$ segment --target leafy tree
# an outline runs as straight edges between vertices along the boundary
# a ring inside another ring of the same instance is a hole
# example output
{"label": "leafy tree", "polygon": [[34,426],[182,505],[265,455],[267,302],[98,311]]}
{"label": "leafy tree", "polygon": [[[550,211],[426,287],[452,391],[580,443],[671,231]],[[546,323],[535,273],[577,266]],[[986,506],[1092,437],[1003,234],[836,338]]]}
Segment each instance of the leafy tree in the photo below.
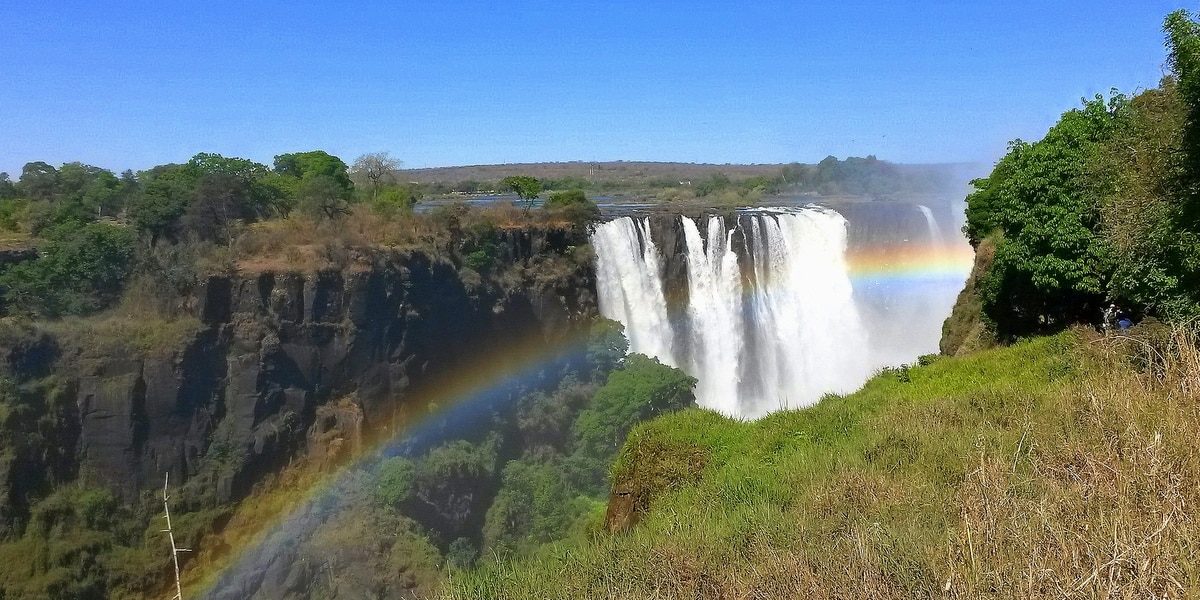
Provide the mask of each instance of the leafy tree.
{"label": "leafy tree", "polygon": [[103,216],[116,216],[122,208],[123,186],[120,180],[111,172],[105,169],[76,162],[63,164],[58,173],[58,187],[55,200],[58,216],[54,222],[64,222],[70,220],[85,222]]}
{"label": "leafy tree", "polygon": [[517,552],[564,537],[573,521],[580,517],[580,506],[574,502],[577,492],[570,487],[563,475],[563,466],[555,458],[535,456],[508,462],[504,467],[501,487],[487,513],[483,533],[485,551],[498,553]]}
{"label": "leafy tree", "polygon": [[1130,100],[1129,115],[1119,133],[1107,143],[1092,169],[1096,179],[1113,181],[1104,195],[1103,233],[1113,252],[1114,269],[1109,285],[1109,294],[1124,305],[1170,319],[1185,319],[1200,313],[1200,292],[1189,280],[1189,271],[1183,266],[1190,246],[1185,235],[1181,234],[1178,216],[1181,199],[1187,196],[1182,133],[1188,114],[1174,81],[1167,78],[1158,89],[1147,90]]}
{"label": "leafy tree", "polygon": [[252,203],[249,183],[233,175],[222,173],[212,173],[201,176],[197,183],[192,199],[185,210],[183,222],[188,231],[201,240],[228,243],[231,239],[231,229],[237,220],[251,218],[256,211]]}
{"label": "leafy tree", "polygon": [[592,368],[593,374],[604,377],[618,367],[624,359],[628,351],[629,345],[628,341],[624,334],[624,327],[620,322],[607,319],[598,319],[590,329],[587,347],[587,359]]}
{"label": "leafy tree", "polygon": [[277,177],[267,166],[247,159],[224,156],[212,153],[198,153],[186,164],[198,177],[211,176],[221,176],[233,178],[243,183],[245,194],[238,205],[241,218],[251,221],[267,217],[274,213],[285,214],[290,208],[292,203],[289,198],[295,196],[295,187],[290,188],[278,184]]}
{"label": "leafy tree", "polygon": [[200,175],[225,175],[235,177],[247,182],[253,181],[262,178],[270,172],[267,166],[248,159],[233,157],[227,157],[214,153],[198,153],[188,161],[187,167]]}
{"label": "leafy tree", "polygon": [[335,219],[349,213],[349,192],[333,178],[325,175],[316,175],[305,178],[301,181],[298,192],[298,208],[304,213],[320,218]]}
{"label": "leafy tree", "polygon": [[1016,141],[989,178],[976,181],[977,191],[968,197],[968,233],[974,239],[991,230],[1000,232],[994,263],[981,280],[983,312],[1003,338],[1091,319],[1100,310],[1112,268],[1109,248],[1100,232],[1100,199],[1089,176],[1089,166],[1126,116],[1127,99],[1116,94],[1107,102],[1099,96],[1065,115],[1037,144]]}
{"label": "leafy tree", "polygon": [[353,184],[349,176],[347,165],[339,158],[321,150],[307,152],[283,154],[276,156],[274,160],[274,168],[277,173],[303,180],[319,176],[328,177],[347,194],[353,189]]}
{"label": "leafy tree", "polygon": [[502,188],[517,194],[526,204],[526,212],[532,207],[533,200],[538,198],[543,188],[541,181],[531,176],[523,175],[517,175],[504,178],[501,183]]}
{"label": "leafy tree", "polygon": [[377,199],[382,186],[396,183],[396,171],[401,168],[401,162],[393,158],[386,152],[377,152],[361,155],[356,159],[350,169],[351,176],[360,180],[359,185],[365,184],[370,188],[372,201]]}
{"label": "leafy tree", "polygon": [[465,537],[458,537],[449,546],[447,550],[446,557],[447,562],[450,567],[456,569],[467,569],[474,566],[479,554],[471,540]]}
{"label": "leafy tree", "polygon": [[471,526],[482,519],[493,490],[498,466],[497,448],[494,440],[476,445],[461,439],[435,448],[417,462],[413,477],[413,494],[409,507],[419,522],[451,539],[470,534]]}
{"label": "leafy tree", "polygon": [[596,389],[595,384],[579,383],[572,377],[566,377],[554,391],[535,391],[520,398],[515,413],[515,420],[521,445],[527,452],[548,451],[563,453],[569,451],[573,442],[571,428],[580,411],[590,403]]}
{"label": "leafy tree", "polygon": [[411,213],[419,198],[415,188],[398,185],[390,185],[383,188],[374,199],[370,201],[370,208],[381,215],[392,217],[402,214],[407,214]]}
{"label": "leafy tree", "polygon": [[623,367],[610,373],[607,382],[596,394],[591,405],[581,412],[573,427],[576,444],[572,460],[572,468],[580,488],[595,493],[601,491],[606,481],[607,470],[630,429],[639,422],[660,414],[695,405],[693,390],[698,380],[677,369],[664,365],[654,358],[639,354],[631,354],[625,360]]}
{"label": "leafy tree", "polygon": [[10,179],[8,172],[0,172],[0,201],[15,199],[20,195],[16,186]]}
{"label": "leafy tree", "polygon": [[195,170],[184,165],[170,164],[155,167],[141,174],[140,188],[128,202],[127,217],[139,232],[148,236],[152,245],[163,237],[174,238],[178,232],[180,221],[194,195],[194,191],[198,178]]}
{"label": "leafy tree", "polygon": [[34,200],[48,200],[52,199],[57,190],[58,180],[58,170],[45,162],[38,161],[24,164],[17,186],[19,194]]}
{"label": "leafy tree", "polygon": [[380,465],[377,486],[375,492],[375,497],[377,501],[386,506],[397,508],[410,501],[413,498],[416,468],[412,460],[402,457],[394,457],[384,460]]}
{"label": "leafy tree", "polygon": [[128,276],[134,255],[135,236],[132,230],[124,226],[95,221],[79,228],[61,227],[49,232],[43,256],[36,260],[15,265],[0,275],[0,284],[5,290],[7,304],[30,313],[48,317],[85,314],[104,308],[117,299]]}
{"label": "leafy tree", "polygon": [[1182,126],[1181,152],[1182,164],[1179,173],[1179,191],[1175,196],[1170,216],[1174,234],[1168,247],[1172,255],[1173,271],[1180,279],[1182,286],[1191,296],[1190,302],[1194,307],[1188,310],[1195,315],[1200,312],[1195,306],[1200,300],[1200,25],[1191,14],[1183,9],[1169,14],[1164,23],[1169,53],[1169,64],[1178,82],[1177,88],[1187,115]]}
{"label": "leafy tree", "polygon": [[547,210],[560,214],[575,226],[580,227],[597,220],[600,216],[600,210],[596,204],[587,198],[585,193],[579,189],[570,189],[572,190],[557,191],[550,194],[543,207]]}

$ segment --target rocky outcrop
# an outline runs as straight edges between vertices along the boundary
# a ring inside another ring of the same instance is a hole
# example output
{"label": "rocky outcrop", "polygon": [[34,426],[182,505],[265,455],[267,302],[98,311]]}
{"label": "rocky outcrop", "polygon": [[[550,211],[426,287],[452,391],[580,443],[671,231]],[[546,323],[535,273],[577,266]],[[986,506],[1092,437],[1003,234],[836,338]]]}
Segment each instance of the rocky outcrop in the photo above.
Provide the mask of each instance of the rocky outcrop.
{"label": "rocky outcrop", "polygon": [[604,524],[605,530],[615,533],[626,531],[636,526],[656,498],[667,491],[698,480],[709,459],[707,452],[701,447],[658,437],[655,432],[643,432],[641,436],[628,438],[613,474],[613,484],[608,501]]}
{"label": "rocky outcrop", "polygon": [[995,336],[984,320],[980,287],[981,280],[991,266],[995,254],[996,240],[992,238],[983,239],[976,249],[974,264],[964,287],[960,292],[950,315],[944,322],[939,346],[941,354],[951,356],[959,356],[996,345]]}

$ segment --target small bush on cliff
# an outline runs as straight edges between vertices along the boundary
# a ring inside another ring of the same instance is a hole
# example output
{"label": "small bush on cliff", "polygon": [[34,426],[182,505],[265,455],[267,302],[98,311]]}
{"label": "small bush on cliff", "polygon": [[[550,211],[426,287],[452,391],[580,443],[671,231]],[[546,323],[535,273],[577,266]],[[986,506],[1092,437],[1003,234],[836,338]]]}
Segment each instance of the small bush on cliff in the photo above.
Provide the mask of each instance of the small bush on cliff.
{"label": "small bush on cliff", "polygon": [[587,510],[588,504],[563,476],[564,469],[560,458],[552,456],[532,456],[524,459],[508,462],[504,469],[501,488],[488,511],[483,532],[484,546],[489,553],[505,554],[532,550],[541,544],[564,538],[574,522]]}
{"label": "small bush on cliff", "polygon": [[60,228],[50,234],[42,257],[34,261],[15,265],[0,275],[0,284],[6,291],[6,299],[9,305],[24,312],[47,317],[90,313],[108,306],[117,299],[128,276],[134,255],[135,235],[128,227],[98,221],[79,228]]}
{"label": "small bush on cliff", "polygon": [[571,190],[557,191],[550,194],[544,205],[545,209],[561,217],[576,227],[582,227],[600,218],[600,209],[594,202],[587,198],[585,193],[577,188]]}

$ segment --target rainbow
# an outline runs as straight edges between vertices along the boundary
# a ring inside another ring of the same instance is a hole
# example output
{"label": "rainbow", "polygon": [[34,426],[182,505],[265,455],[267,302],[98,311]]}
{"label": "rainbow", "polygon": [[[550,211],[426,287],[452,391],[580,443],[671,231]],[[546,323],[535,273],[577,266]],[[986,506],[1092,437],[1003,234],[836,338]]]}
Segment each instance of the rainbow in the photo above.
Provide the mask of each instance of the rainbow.
{"label": "rainbow", "polygon": [[207,598],[219,585],[233,582],[237,576],[257,570],[293,540],[311,533],[326,520],[345,506],[338,492],[351,482],[351,475],[362,470],[371,473],[385,457],[419,454],[443,441],[465,437],[471,427],[485,423],[498,405],[516,400],[524,389],[536,384],[548,369],[586,356],[587,328],[576,328],[583,330],[550,343],[540,335],[532,335],[507,345],[503,353],[483,357],[442,377],[423,394],[402,400],[404,410],[393,424],[373,433],[364,432],[364,440],[354,457],[333,472],[321,477],[268,523],[259,523],[255,533],[208,565],[217,569],[206,573],[203,580],[189,580],[190,597]]}
{"label": "rainbow", "polygon": [[845,256],[850,277],[854,283],[861,284],[927,281],[949,281],[961,284],[971,269],[974,257],[971,248],[964,243],[959,246],[950,247],[942,245],[925,244],[874,246],[849,249]]}
{"label": "rainbow", "polygon": [[[445,440],[465,438],[473,428],[487,422],[493,410],[520,397],[520,389],[534,386],[549,368],[582,357],[586,354],[587,332],[579,331],[570,336],[549,342],[538,334],[510,341],[503,352],[480,357],[442,376],[436,383],[400,401],[401,411],[389,426],[372,428],[353,457],[335,471],[319,477],[272,520],[248,525],[256,530],[234,548],[212,560],[203,580],[191,578],[189,597],[208,597],[216,586],[234,581],[238,575],[254,572],[295,539],[308,535],[345,505],[338,492],[351,482],[351,475],[360,471],[373,472],[384,457],[419,454]],[[846,252],[846,264],[853,284],[870,288],[909,283],[952,282],[960,286],[970,269],[974,254],[965,243],[961,248],[929,244],[853,247]]]}

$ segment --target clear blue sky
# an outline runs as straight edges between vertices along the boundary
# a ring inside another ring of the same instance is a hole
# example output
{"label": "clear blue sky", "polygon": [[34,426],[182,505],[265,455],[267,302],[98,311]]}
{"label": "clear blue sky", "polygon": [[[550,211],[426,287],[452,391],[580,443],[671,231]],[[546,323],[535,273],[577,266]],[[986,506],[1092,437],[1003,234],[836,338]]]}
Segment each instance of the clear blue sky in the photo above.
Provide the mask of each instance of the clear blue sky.
{"label": "clear blue sky", "polygon": [[1166,12],[1189,5],[1158,0],[996,2],[946,1],[678,3],[462,2],[329,2],[9,2],[3,4],[0,46],[0,169],[16,174],[27,160],[86,162],[118,170],[184,160],[202,150],[269,162],[276,153],[321,148],[350,160],[362,152],[387,150],[410,167],[501,162],[616,159],[721,162],[816,161],[827,155],[867,155],[903,162],[994,161],[1011,138],[1035,139],[1081,97],[1117,87],[1126,90],[1155,85],[1165,70],[1160,25]]}

